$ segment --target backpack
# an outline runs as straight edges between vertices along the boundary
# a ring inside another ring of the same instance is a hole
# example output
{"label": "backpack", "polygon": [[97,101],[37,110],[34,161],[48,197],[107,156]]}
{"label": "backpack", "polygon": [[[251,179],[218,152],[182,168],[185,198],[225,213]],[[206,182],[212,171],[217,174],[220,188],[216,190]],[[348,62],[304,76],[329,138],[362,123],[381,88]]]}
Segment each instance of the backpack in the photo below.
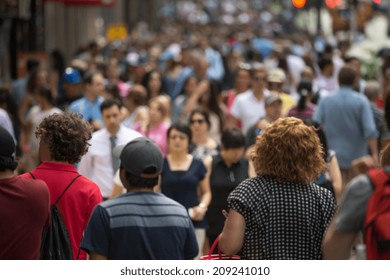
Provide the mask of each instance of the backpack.
{"label": "backpack", "polygon": [[364,225],[364,234],[366,246],[367,258],[368,259],[390,260],[390,168],[389,167],[382,169],[374,169],[369,171],[368,175],[372,183],[374,190],[368,202]]}
{"label": "backpack", "polygon": [[[68,232],[66,227],[56,206],[62,197],[69,188],[80,175],[78,175],[71,181],[62,193],[55,202],[55,203],[50,206],[50,214],[51,214],[49,226],[45,229],[42,235],[41,245],[40,250],[40,259],[47,260],[72,260],[73,258],[72,247]],[[36,179],[34,175],[31,172],[29,173],[33,179]]]}

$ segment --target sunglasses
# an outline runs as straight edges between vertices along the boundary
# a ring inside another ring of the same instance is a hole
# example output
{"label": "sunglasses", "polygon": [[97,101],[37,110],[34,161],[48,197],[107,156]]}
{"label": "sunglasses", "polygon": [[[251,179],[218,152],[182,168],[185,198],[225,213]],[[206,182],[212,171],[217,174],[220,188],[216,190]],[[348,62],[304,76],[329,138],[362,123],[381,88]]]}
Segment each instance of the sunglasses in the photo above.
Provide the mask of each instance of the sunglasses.
{"label": "sunglasses", "polygon": [[246,63],[241,63],[238,65],[238,69],[247,70],[245,71],[250,71],[251,69],[251,68],[250,64]]}
{"label": "sunglasses", "polygon": [[192,119],[194,120],[190,120],[190,124],[196,124],[194,123],[202,124],[206,121],[203,119]]}

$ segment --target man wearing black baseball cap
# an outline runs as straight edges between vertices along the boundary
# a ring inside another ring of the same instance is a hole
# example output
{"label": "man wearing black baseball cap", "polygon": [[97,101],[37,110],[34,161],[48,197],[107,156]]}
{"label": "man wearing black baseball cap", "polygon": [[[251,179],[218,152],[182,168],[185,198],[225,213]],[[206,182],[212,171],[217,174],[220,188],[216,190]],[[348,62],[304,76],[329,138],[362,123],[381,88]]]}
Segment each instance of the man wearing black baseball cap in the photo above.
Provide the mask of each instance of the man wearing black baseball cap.
{"label": "man wearing black baseball cap", "polygon": [[13,138],[6,129],[0,126],[0,225],[0,230],[1,234],[0,243],[0,259],[38,259],[40,249],[42,232],[49,222],[49,193],[47,185],[42,180],[32,180],[15,176],[14,171],[17,166],[13,156],[15,149],[15,143]]}
{"label": "man wearing black baseball cap", "polygon": [[89,253],[91,259],[192,259],[198,255],[198,247],[192,223],[184,207],[160,193],[153,192],[153,187],[157,185],[163,164],[163,155],[155,143],[144,137],[138,137],[124,146],[120,146],[115,149],[115,154],[121,159],[120,174],[121,180],[126,189],[127,193],[102,203],[95,208],[84,236],[81,247]]}

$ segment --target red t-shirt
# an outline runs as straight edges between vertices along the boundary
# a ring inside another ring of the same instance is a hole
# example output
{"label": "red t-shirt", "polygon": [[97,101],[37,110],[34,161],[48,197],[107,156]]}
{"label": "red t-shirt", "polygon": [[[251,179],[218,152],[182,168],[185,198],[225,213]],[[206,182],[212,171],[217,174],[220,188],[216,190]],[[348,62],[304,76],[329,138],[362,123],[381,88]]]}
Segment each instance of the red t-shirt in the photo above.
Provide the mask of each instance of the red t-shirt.
{"label": "red t-shirt", "polygon": [[[91,214],[96,205],[102,202],[101,192],[98,186],[86,177],[82,176],[77,178],[61,199],[57,205],[57,207],[68,231],[72,245],[73,255],[73,259],[77,259],[78,253],[84,230],[88,223]],[[69,164],[53,162],[45,162],[31,172],[38,179],[43,180],[48,185],[50,193],[50,204],[53,204],[65,189],[70,182],[79,174],[74,166]],[[87,259],[87,254],[82,250],[78,259]],[[20,176],[31,178],[30,174],[27,173]]]}
{"label": "red t-shirt", "polygon": [[35,259],[39,259],[39,255],[42,235],[44,229],[49,223],[50,214],[49,193],[47,186],[43,181],[39,180],[32,181],[26,178],[14,177],[0,180],[0,259],[21,259],[26,260]]}

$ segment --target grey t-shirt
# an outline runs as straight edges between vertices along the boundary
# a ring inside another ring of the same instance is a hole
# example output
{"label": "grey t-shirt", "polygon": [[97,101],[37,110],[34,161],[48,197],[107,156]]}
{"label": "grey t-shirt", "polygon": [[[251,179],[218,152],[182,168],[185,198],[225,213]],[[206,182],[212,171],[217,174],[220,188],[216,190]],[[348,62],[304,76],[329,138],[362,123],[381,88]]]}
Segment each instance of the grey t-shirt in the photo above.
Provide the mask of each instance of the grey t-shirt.
{"label": "grey t-shirt", "polygon": [[366,210],[369,199],[373,192],[373,188],[372,184],[367,175],[363,174],[358,176],[351,181],[347,186],[339,212],[339,213],[336,219],[336,230],[342,232],[356,232],[362,230],[363,228]]}

